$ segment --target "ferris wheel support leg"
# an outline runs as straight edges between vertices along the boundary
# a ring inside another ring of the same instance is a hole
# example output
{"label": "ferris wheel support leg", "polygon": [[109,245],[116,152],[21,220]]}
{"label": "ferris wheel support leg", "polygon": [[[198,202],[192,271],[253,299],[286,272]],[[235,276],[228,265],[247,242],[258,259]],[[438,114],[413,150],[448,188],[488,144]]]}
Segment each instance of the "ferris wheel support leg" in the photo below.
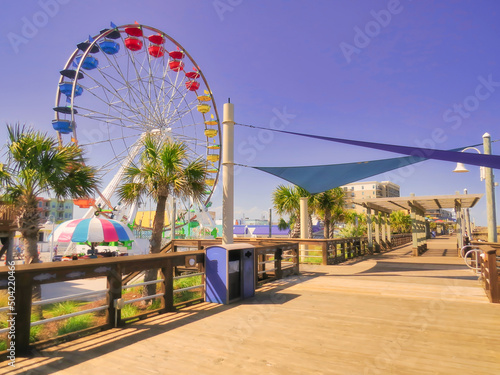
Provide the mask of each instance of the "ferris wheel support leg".
{"label": "ferris wheel support leg", "polygon": [[222,155],[223,153],[222,164],[223,190],[223,235],[222,240],[223,244],[233,244],[233,238],[234,206],[234,105],[231,103],[225,103],[223,109],[223,136]]}

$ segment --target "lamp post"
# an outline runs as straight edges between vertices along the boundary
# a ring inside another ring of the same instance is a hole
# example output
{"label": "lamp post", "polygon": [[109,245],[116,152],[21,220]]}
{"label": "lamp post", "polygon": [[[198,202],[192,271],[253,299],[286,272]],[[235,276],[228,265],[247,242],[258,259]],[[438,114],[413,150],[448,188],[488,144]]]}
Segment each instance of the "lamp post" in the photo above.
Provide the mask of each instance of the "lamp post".
{"label": "lamp post", "polygon": [[[481,180],[485,180],[486,189],[488,234],[488,242],[497,242],[496,214],[494,184],[494,177],[492,169],[488,167],[480,167],[481,175]],[[483,140],[484,154],[491,154],[491,138],[488,132],[483,135]],[[456,169],[452,172],[460,173],[469,172],[465,167],[463,163],[457,163]],[[480,154],[482,153],[477,148],[471,147],[467,147],[461,151],[463,152],[472,148]]]}

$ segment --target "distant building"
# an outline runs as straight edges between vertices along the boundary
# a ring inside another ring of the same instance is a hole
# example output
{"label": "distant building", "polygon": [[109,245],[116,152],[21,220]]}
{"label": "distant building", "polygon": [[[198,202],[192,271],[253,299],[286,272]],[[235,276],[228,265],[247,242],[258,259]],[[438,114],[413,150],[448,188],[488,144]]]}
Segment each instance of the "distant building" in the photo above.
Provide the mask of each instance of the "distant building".
{"label": "distant building", "polygon": [[454,214],[450,211],[443,209],[437,209],[435,210],[427,210],[426,213],[426,217],[433,221],[445,221],[443,222],[449,221],[453,221],[454,217]]}
{"label": "distant building", "polygon": [[58,223],[69,220],[73,219],[73,209],[74,205],[71,199],[60,200],[53,198],[47,198],[37,197],[38,203],[38,209],[41,220],[42,218],[42,223],[52,219]]}
{"label": "distant building", "polygon": [[400,186],[389,181],[384,181],[380,182],[374,181],[369,181],[367,182],[356,182],[341,186],[344,191],[345,199],[345,203],[344,208],[354,210],[359,213],[366,213],[366,209],[353,203],[354,199],[358,200],[367,199],[391,197],[400,197]]}

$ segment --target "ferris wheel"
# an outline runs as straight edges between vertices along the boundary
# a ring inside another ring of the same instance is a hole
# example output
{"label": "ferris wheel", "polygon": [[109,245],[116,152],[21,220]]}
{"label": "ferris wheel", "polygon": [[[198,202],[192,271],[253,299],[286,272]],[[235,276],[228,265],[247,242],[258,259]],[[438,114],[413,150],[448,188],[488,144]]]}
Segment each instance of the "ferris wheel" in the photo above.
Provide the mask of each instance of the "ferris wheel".
{"label": "ferris wheel", "polygon": [[[126,168],[137,158],[141,151],[141,141],[147,133],[164,140],[170,139],[184,142],[190,158],[204,157],[208,161],[205,197],[204,202],[197,202],[205,209],[211,198],[218,180],[220,167],[220,127],[216,104],[206,78],[199,66],[188,52],[174,39],[158,29],[137,23],[118,26],[111,23],[111,27],[79,43],[61,71],[54,108],[55,118],[52,123],[61,144],[71,142],[78,144],[99,168],[100,174],[108,184],[96,199],[80,201],[80,207],[91,207],[84,217],[89,217],[105,207],[118,220],[132,222],[137,208],[113,204],[114,193],[121,182]],[[195,203],[189,198],[176,204],[190,211]]]}

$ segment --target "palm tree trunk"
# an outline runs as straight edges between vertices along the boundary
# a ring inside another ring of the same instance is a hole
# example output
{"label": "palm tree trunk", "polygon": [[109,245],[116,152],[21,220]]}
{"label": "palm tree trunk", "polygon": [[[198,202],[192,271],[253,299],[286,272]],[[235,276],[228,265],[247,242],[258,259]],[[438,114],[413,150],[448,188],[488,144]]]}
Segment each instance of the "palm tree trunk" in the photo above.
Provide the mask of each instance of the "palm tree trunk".
{"label": "palm tree trunk", "polygon": [[326,219],[324,221],[324,237],[325,239],[329,239],[330,237],[330,220]]}
{"label": "palm tree trunk", "polygon": [[291,231],[290,232],[290,237],[293,238],[299,238],[300,236],[300,221],[298,221],[296,220]]}
{"label": "palm tree trunk", "polygon": [[[162,236],[164,225],[167,196],[159,196],[153,224],[152,235],[150,241],[150,254],[160,253],[161,247]],[[158,269],[150,269],[145,271],[144,282],[152,281],[157,279]],[[143,287],[143,292],[142,294],[144,297],[154,295],[156,290],[156,284],[151,284]],[[148,304],[152,302],[151,300],[143,302],[144,304]]]}
{"label": "palm tree trunk", "polygon": [[[25,231],[23,236],[24,238],[24,264],[34,264],[40,262],[38,254],[37,241],[38,234],[38,230],[28,230],[30,231]],[[43,319],[43,314],[42,305],[37,305],[32,307],[32,315],[34,319],[39,320]],[[42,298],[40,285],[34,285],[32,289],[32,301],[38,301]]]}

